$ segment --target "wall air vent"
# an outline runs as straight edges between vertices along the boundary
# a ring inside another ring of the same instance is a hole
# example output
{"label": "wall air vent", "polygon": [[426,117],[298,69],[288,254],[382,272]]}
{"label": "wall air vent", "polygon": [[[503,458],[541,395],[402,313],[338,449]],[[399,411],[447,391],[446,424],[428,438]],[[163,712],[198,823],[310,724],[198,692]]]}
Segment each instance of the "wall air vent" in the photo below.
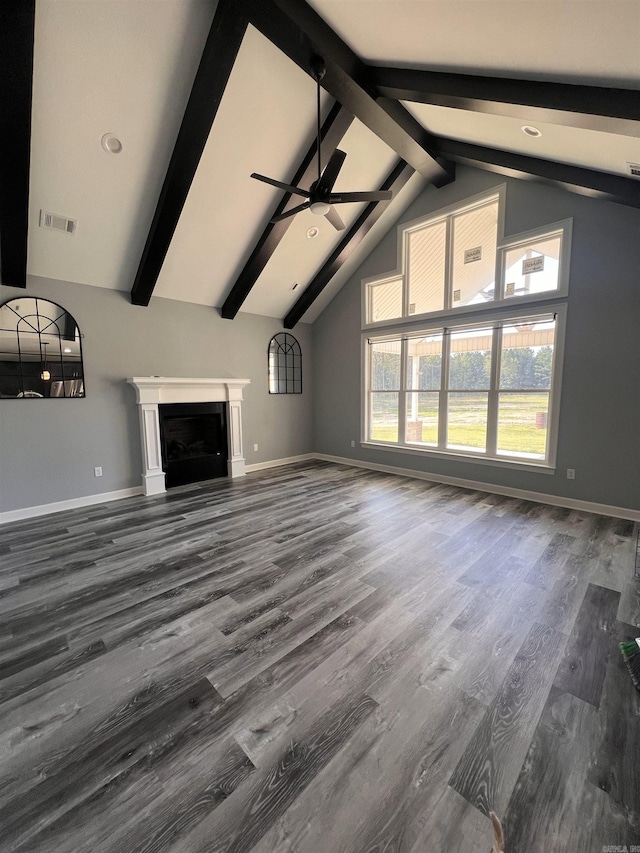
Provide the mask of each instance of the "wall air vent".
{"label": "wall air vent", "polygon": [[631,176],[640,179],[640,164],[635,163],[627,162],[628,171]]}
{"label": "wall air vent", "polygon": [[77,220],[72,219],[53,213],[41,210],[39,222],[40,227],[46,228],[66,233],[72,235],[76,234]]}

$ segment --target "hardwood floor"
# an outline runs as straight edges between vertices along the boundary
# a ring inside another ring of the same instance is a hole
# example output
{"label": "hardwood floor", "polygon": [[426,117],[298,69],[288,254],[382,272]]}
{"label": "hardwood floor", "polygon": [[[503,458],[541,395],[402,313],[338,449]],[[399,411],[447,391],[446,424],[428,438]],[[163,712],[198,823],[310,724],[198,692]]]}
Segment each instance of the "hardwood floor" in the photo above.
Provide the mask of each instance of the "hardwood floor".
{"label": "hardwood floor", "polygon": [[503,816],[509,853],[600,853],[605,845],[640,845],[640,704],[616,644],[640,634],[640,587],[633,579],[633,523],[327,463],[311,462],[174,490],[157,498],[134,498],[0,527],[0,851],[151,853],[157,851],[224,853],[487,852],[492,840],[489,808]]}

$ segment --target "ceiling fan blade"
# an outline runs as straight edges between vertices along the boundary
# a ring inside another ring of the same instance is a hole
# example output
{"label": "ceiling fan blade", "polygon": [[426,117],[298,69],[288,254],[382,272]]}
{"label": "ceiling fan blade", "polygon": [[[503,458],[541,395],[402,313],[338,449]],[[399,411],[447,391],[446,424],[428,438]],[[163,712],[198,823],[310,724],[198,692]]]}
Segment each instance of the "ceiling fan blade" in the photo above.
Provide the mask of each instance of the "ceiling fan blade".
{"label": "ceiling fan blade", "polygon": [[388,191],[354,192],[331,194],[328,200],[330,204],[371,201],[382,201],[391,199],[393,194],[389,189]]}
{"label": "ceiling fan blade", "polygon": [[325,214],[325,217],[336,230],[340,231],[345,229],[345,225],[337,211],[331,206],[330,211]]}
{"label": "ceiling fan blade", "polygon": [[310,196],[310,192],[299,188],[256,173],[252,173],[251,177],[281,189],[287,192],[297,194],[309,199]]}
{"label": "ceiling fan blade", "polygon": [[331,192],[347,154],[337,148],[332,155],[319,180],[316,187],[316,191],[322,194]]}
{"label": "ceiling fan blade", "polygon": [[278,222],[289,217],[294,215],[310,207],[310,202],[308,201],[302,204],[290,209],[283,213],[273,217],[270,221],[272,223]]}

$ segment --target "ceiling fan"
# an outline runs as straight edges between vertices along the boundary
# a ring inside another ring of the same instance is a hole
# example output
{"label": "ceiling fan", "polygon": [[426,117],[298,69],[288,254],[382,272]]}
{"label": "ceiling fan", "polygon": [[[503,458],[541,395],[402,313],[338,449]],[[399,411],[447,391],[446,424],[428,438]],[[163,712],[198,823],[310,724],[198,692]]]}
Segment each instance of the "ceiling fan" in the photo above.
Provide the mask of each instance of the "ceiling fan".
{"label": "ceiling fan", "polygon": [[333,193],[332,190],[347,154],[336,148],[323,171],[321,161],[320,82],[326,71],[323,60],[315,55],[311,62],[313,74],[317,84],[317,155],[318,177],[307,190],[252,172],[251,177],[307,199],[304,203],[274,217],[270,222],[274,223],[294,215],[306,209],[317,215],[324,215],[336,230],[343,230],[346,226],[332,205],[344,203],[380,201],[392,199],[392,191],[353,192]]}

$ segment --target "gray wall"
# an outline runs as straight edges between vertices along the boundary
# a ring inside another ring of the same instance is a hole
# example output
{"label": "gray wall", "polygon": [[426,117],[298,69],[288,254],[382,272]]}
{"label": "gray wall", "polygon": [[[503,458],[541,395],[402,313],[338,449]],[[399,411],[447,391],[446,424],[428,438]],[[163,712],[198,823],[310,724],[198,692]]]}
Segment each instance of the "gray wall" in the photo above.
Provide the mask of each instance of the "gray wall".
{"label": "gray wall", "polygon": [[[370,449],[360,447],[360,370],[361,280],[397,268],[397,231],[390,231],[314,324],[315,450],[322,453],[447,476],[640,510],[640,210],[586,198],[531,182],[511,180],[482,171],[460,168],[455,183],[441,189],[428,188],[402,215],[400,222],[407,222],[502,183],[507,183],[505,236],[511,235],[573,216],[570,289],[557,464],[555,475]],[[566,468],[576,468],[576,480],[566,480]],[[356,449],[350,447],[350,440],[356,440]]]}
{"label": "gray wall", "polygon": [[[303,395],[269,395],[267,389],[267,349],[270,338],[283,328],[278,320],[240,313],[233,322],[221,319],[216,309],[154,297],[147,308],[131,306],[127,293],[33,277],[25,290],[0,286],[0,302],[24,295],[45,297],[60,304],[74,316],[81,330],[87,395],[84,399],[0,400],[0,512],[140,486],[141,454],[135,390],[125,382],[128,377],[149,375],[250,378],[251,384],[244,389],[243,424],[245,457],[248,464],[307,453],[312,450],[311,326],[299,324],[295,331],[303,352]],[[103,466],[103,478],[94,478],[94,466]]]}

